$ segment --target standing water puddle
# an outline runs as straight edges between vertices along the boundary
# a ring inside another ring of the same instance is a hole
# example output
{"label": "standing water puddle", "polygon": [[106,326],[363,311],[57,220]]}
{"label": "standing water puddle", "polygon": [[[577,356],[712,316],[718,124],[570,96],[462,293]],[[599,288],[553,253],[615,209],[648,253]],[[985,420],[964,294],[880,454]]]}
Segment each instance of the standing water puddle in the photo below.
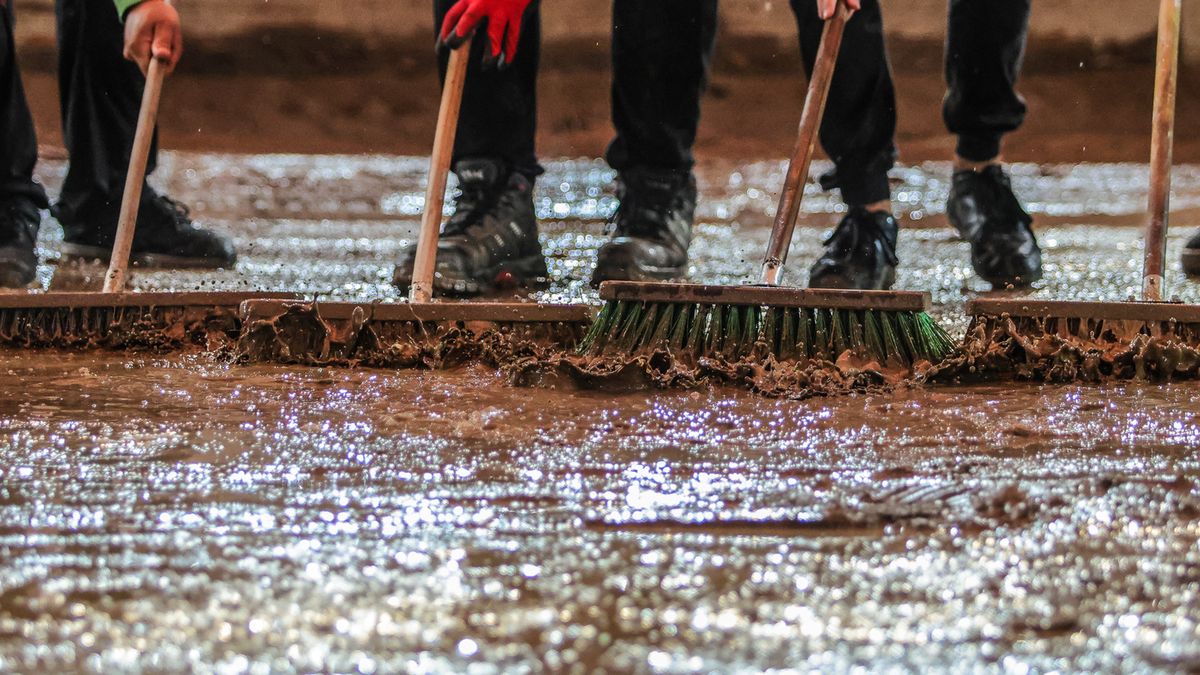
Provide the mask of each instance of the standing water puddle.
{"label": "standing water puddle", "polygon": [[[770,400],[735,390],[602,392],[511,388],[485,368],[432,372],[230,366],[212,355],[73,354],[0,350],[0,669],[444,671],[663,671],[796,669],[1163,670],[1200,668],[1200,391],[1197,384],[941,388],[803,401]],[[244,254],[238,270],[207,275],[150,272],[134,278],[140,288],[241,287],[307,291],[343,299],[396,296],[387,284],[396,250],[416,232],[422,159],[170,156],[163,180],[219,227],[236,236]],[[1121,299],[1137,288],[1138,231],[1109,225],[1137,223],[1142,167],[1017,168],[1016,183],[1042,220],[1048,272],[1039,296]],[[694,277],[734,283],[752,274],[781,167],[767,162],[745,168],[707,165]],[[538,193],[556,283],[548,298],[593,300],[585,282],[612,200],[602,164],[554,162]],[[939,318],[960,332],[962,303],[985,288],[971,276],[965,245],[940,224],[943,166],[901,170],[905,210],[922,212],[901,238],[901,287],[933,289]],[[816,197],[794,252],[799,278],[836,216],[833,202]],[[1200,171],[1183,170],[1176,205],[1200,206]],[[1178,294],[1197,301],[1198,288],[1172,275]],[[1176,219],[1175,247],[1190,228],[1186,213]],[[51,255],[59,235],[51,226],[41,242]]]}

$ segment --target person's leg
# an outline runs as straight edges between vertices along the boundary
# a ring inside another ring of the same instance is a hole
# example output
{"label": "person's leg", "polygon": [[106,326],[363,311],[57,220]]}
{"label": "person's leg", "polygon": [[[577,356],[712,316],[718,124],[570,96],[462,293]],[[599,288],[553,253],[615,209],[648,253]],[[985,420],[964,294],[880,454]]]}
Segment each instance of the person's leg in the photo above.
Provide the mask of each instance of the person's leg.
{"label": "person's leg", "polygon": [[612,44],[613,77],[612,94],[612,118],[617,133],[607,152],[608,163],[620,173],[633,168],[680,172],[690,171],[694,162],[692,150],[700,117],[701,99],[707,87],[711,59],[715,44],[718,4],[716,0],[615,0],[613,4]]}
{"label": "person's leg", "polygon": [[[863,0],[862,9],[853,15],[847,25],[820,131],[821,146],[836,165],[835,171],[823,180],[823,184],[840,188],[844,203],[853,207],[890,201],[887,173],[893,166],[896,154],[894,139],[896,124],[895,92],[885,44],[882,16],[879,0]],[[811,76],[825,23],[819,18],[814,0],[791,0],[798,26],[805,72]]]}
{"label": "person's leg", "polygon": [[[63,255],[106,261],[111,251],[145,81],[137,66],[123,58],[124,30],[112,0],[57,0],[60,93],[64,137],[71,161],[58,202],[51,209],[64,231]],[[230,240],[194,225],[186,207],[146,186],[143,190],[130,260],[142,266],[216,268],[232,266],[237,258]],[[156,168],[157,139],[150,150],[146,175]]]}
{"label": "person's leg", "polygon": [[[534,0],[523,15],[519,45],[511,64],[502,69],[482,65],[486,39],[477,38],[472,45],[452,163],[459,182],[454,214],[443,226],[436,259],[434,289],[438,294],[467,296],[488,294],[512,286],[538,287],[546,282],[548,273],[538,234],[532,196],[534,179],[542,172],[535,154],[536,110],[536,85],[540,45],[539,0]],[[393,271],[393,284],[405,290],[411,286],[416,250],[415,242],[404,249]],[[441,28],[445,15],[458,0],[433,0],[435,32]],[[448,49],[439,49],[439,73],[444,82],[449,56]]]}
{"label": "person's leg", "polygon": [[[112,0],[56,0],[59,58],[59,84],[64,141],[71,161],[55,211],[66,230],[107,227],[109,215],[119,206],[138,115],[144,80],[136,65],[123,58],[123,28]],[[147,174],[155,168],[156,142],[151,150]]]}
{"label": "person's leg", "polygon": [[957,156],[969,163],[984,163],[998,159],[1003,135],[1019,128],[1026,114],[1026,104],[1015,89],[1024,53],[1031,0],[951,0],[949,4],[948,29],[945,57],[945,73],[948,89],[943,106],[943,116],[948,130],[958,137]]}
{"label": "person's leg", "polygon": [[955,173],[947,208],[948,219],[972,245],[972,264],[978,275],[997,286],[1024,286],[1042,277],[1041,253],[1032,230],[1032,219],[1020,204],[1001,165],[1001,142],[1004,135],[1019,128],[1024,119],[1027,107],[1015,89],[1024,52],[1031,0],[950,0],[945,69],[948,88],[942,111],[948,130],[958,136]]}
{"label": "person's leg", "polygon": [[19,70],[17,66],[13,33],[14,13],[11,0],[0,0],[0,81],[0,136],[4,141],[0,148],[0,199],[16,196],[22,196],[33,200],[42,207],[46,207],[46,195],[41,186],[34,182],[33,173],[37,158],[37,143],[34,125],[27,103]]}
{"label": "person's leg", "polygon": [[706,89],[717,28],[718,0],[615,0],[613,4],[612,39],[613,78],[611,111],[617,134],[607,151],[607,162],[619,172],[618,194],[622,203],[614,217],[613,238],[600,249],[592,281],[595,286],[606,280],[645,280],[674,278],[685,274],[696,200],[693,148],[699,122],[701,98]]}
{"label": "person's leg", "polygon": [[13,34],[14,15],[10,0],[0,0],[0,136],[3,140],[0,150],[0,287],[23,287],[35,280],[36,262],[35,244],[40,220],[39,208],[46,208],[46,196],[41,186],[33,180],[33,171],[37,157],[37,145],[34,126],[28,107],[16,61]]}
{"label": "person's leg", "polygon": [[[896,125],[895,93],[884,40],[883,24],[879,0],[863,0],[862,8],[848,21],[820,130],[821,145],[836,166],[833,172],[821,178],[823,187],[839,187],[843,201],[851,208],[827,242],[825,251],[810,270],[809,286],[825,288],[889,289],[895,280],[897,224],[890,212],[890,189],[887,175],[895,160],[894,136]],[[814,0],[792,0],[806,73],[812,73],[825,24],[819,17]]]}
{"label": "person's leg", "polygon": [[[537,78],[540,56],[540,0],[534,0],[527,9],[522,22],[520,44],[512,63],[502,69],[483,65],[483,55],[487,41],[479,37],[472,46],[454,151],[454,162],[463,159],[495,158],[531,179],[542,173],[535,152]],[[434,0],[434,26],[439,30],[446,13],[458,0]],[[439,76],[444,80],[450,50],[439,49]]]}

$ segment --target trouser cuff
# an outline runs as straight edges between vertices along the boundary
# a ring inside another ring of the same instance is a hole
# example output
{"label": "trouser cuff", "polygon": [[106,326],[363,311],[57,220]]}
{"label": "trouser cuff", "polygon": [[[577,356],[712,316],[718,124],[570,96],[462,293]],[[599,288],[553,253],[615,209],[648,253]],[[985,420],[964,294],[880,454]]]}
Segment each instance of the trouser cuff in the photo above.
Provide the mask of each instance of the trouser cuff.
{"label": "trouser cuff", "polygon": [[1002,134],[994,135],[961,135],[958,139],[956,152],[959,157],[972,162],[986,162],[998,158],[1000,151]]}
{"label": "trouser cuff", "polygon": [[842,199],[849,207],[861,206],[887,200],[891,198],[890,185],[886,171],[872,172],[858,176],[837,174],[837,187],[840,188]]}

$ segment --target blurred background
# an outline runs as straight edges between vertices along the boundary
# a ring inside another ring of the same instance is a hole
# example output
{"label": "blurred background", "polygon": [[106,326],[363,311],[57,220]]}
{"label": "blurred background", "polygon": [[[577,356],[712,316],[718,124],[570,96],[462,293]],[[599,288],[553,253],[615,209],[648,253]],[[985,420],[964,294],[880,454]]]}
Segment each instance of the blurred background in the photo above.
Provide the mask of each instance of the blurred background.
{"label": "blurred background", "polygon": [[[248,152],[427,154],[439,93],[433,69],[432,13],[429,0],[189,0],[178,3],[185,20],[186,49],[180,72],[168,83],[161,120],[164,146],[173,149]],[[1031,37],[1021,89],[1031,106],[1027,125],[1007,141],[1006,158],[1034,162],[1147,161],[1156,0],[1035,2]],[[717,58],[697,150],[700,157],[744,159],[785,156],[790,148],[804,90],[793,21],[785,0],[724,0]],[[543,3],[544,45],[540,95],[540,150],[543,156],[600,156],[609,138],[608,67],[609,3],[592,0],[548,0]],[[886,0],[884,8],[899,96],[901,161],[947,158],[954,147],[940,120],[945,3],[926,0]],[[20,58],[43,145],[49,154],[60,144],[55,77],[53,0],[16,0]],[[1185,20],[1184,63],[1176,150],[1178,162],[1200,162],[1200,141],[1190,132],[1200,117],[1200,99],[1189,84],[1200,80],[1200,20]]]}

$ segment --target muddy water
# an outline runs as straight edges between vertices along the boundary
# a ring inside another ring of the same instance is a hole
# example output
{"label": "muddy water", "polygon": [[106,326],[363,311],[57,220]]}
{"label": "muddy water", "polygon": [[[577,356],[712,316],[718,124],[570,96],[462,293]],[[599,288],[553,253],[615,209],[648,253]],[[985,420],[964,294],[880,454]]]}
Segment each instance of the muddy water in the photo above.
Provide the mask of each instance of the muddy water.
{"label": "muddy water", "polygon": [[1200,390],[1194,387],[937,390],[803,403],[769,400],[731,391],[611,395],[574,391],[511,391],[487,372],[426,373],[229,367],[204,356],[163,359],[121,356],[41,358],[6,351],[0,375],[0,522],[0,664],[7,668],[181,669],[198,667],[457,671],[485,660],[516,669],[699,670],[795,666],[829,671],[864,664],[920,669],[1175,669],[1200,666]]}
{"label": "muddy water", "polygon": [[[915,389],[801,402],[766,399],[734,390],[608,392],[511,388],[483,368],[440,373],[232,366],[211,355],[0,353],[0,669],[442,671],[540,671],[849,670],[1182,670],[1200,668],[1200,391],[1196,384]],[[386,278],[395,250],[415,232],[422,161],[393,158],[210,157],[174,155],[165,161],[162,181],[240,241],[244,255],[237,270],[209,275],[143,273],[133,279],[141,288],[238,287],[295,288],[341,298],[394,297]],[[1018,168],[1016,183],[1042,221],[1048,265],[1041,296],[1122,298],[1137,287],[1136,215],[1142,169],[1132,166]],[[770,163],[745,167],[707,166],[694,272],[702,280],[737,280],[753,272],[780,167]],[[971,276],[964,246],[940,225],[944,166],[899,171],[910,228],[902,234],[902,286],[934,290],[938,317],[961,327],[960,304],[986,288]],[[588,300],[585,280],[611,201],[602,164],[555,162],[538,195],[557,283],[548,296]],[[794,256],[807,262],[836,216],[835,203],[814,198]],[[1200,171],[1184,169],[1176,205],[1200,204]],[[58,228],[45,228],[41,279],[50,284]],[[1176,219],[1175,247],[1191,224],[1187,210]],[[1194,301],[1200,294],[1175,276],[1175,291]],[[50,165],[43,178],[52,186],[62,167]]]}

